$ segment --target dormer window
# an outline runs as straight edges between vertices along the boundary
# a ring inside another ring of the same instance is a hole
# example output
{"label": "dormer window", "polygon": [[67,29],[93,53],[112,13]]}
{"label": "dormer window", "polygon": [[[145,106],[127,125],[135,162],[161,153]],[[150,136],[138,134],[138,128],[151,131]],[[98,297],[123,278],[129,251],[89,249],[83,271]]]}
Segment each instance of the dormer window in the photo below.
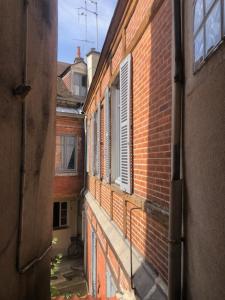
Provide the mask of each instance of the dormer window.
{"label": "dormer window", "polygon": [[73,73],[73,83],[72,90],[74,95],[77,96],[84,97],[86,96],[87,88],[87,75],[85,75],[77,73]]}
{"label": "dormer window", "polygon": [[194,23],[193,27],[194,35],[194,69],[196,70],[212,52],[216,49],[218,45],[221,41],[224,34],[222,31],[222,23],[224,27],[224,13],[222,10],[222,5],[224,0],[196,0],[194,8]]}

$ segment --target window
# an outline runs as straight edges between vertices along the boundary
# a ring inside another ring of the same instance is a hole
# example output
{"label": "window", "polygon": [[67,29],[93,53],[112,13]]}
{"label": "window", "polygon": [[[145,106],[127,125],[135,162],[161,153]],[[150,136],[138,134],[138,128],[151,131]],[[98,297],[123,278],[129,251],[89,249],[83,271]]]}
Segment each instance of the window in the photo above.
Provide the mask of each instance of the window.
{"label": "window", "polygon": [[111,159],[112,163],[111,174],[111,178],[112,182],[114,182],[120,185],[121,181],[120,174],[120,97],[119,80],[119,76],[114,83],[114,84],[111,89],[111,118],[112,122],[111,135],[112,139],[111,148]]}
{"label": "window", "polygon": [[111,88],[110,93],[108,88],[106,89],[105,98],[105,176],[106,182],[110,183],[112,181],[120,185],[121,190],[130,194],[132,193],[131,168],[131,119],[131,84],[131,55],[128,55],[123,61],[120,66],[120,72],[117,80]]}
{"label": "window", "polygon": [[61,228],[69,226],[68,225],[68,203],[66,202],[56,202],[54,203],[53,214],[53,229]]}
{"label": "window", "polygon": [[72,88],[74,95],[84,97],[86,96],[87,88],[87,75],[77,74],[79,73],[74,73],[73,76],[73,86]]}
{"label": "window", "polygon": [[92,159],[92,175],[94,176],[96,174],[97,170],[97,164],[96,160],[97,156],[97,112],[94,112],[92,116],[91,123],[91,137],[92,151],[91,155]]}
{"label": "window", "polygon": [[73,136],[65,136],[59,135],[61,136],[56,136],[56,172],[60,173],[67,172],[77,172],[77,138]]}
{"label": "window", "polygon": [[110,298],[115,296],[116,295],[117,289],[113,279],[112,275],[108,266],[107,264],[106,269],[106,276],[107,292],[107,298]]}
{"label": "window", "polygon": [[222,10],[222,0],[196,0],[194,8],[194,69],[197,69],[198,67],[205,59],[217,46],[221,41],[224,34],[222,31],[222,24],[225,25],[224,18],[224,14]]}

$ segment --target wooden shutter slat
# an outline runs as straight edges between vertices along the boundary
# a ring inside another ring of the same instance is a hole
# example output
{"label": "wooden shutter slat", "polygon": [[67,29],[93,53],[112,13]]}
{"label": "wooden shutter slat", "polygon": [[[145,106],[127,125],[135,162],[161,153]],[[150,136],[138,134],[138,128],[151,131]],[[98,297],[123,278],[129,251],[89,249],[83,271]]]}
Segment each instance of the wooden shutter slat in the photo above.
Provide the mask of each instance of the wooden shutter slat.
{"label": "wooden shutter slat", "polygon": [[120,168],[121,186],[120,184],[122,190],[128,192],[126,193],[131,193],[131,151],[130,147],[131,133],[131,123],[130,119],[131,101],[131,54],[124,59],[120,66]]}
{"label": "wooden shutter slat", "polygon": [[111,179],[111,154],[110,150],[111,136],[111,130],[110,126],[111,122],[110,107],[110,98],[109,89],[107,88],[105,92],[105,134],[105,150],[104,154],[105,158],[105,179],[107,183],[110,183]]}
{"label": "wooden shutter slat", "polygon": [[94,115],[93,113],[91,120],[91,131],[92,151],[91,155],[92,159],[92,174],[94,177],[95,173],[95,122]]}
{"label": "wooden shutter slat", "polygon": [[101,168],[100,151],[100,142],[101,126],[101,106],[99,102],[98,106],[96,119],[97,123],[97,139],[96,152],[97,152],[96,154],[97,158],[96,156],[97,170],[97,174],[98,178],[100,178]]}

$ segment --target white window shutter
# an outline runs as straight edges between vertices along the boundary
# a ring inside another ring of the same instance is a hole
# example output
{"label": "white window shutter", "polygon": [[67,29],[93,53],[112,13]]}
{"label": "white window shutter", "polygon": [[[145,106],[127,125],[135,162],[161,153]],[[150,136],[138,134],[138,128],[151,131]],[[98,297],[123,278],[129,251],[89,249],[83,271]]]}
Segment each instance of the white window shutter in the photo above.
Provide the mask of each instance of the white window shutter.
{"label": "white window shutter", "polygon": [[86,117],[85,122],[86,138],[86,172],[89,173],[89,157],[90,153],[89,152],[90,136],[89,137],[90,133],[89,125],[89,121]]}
{"label": "white window shutter", "polygon": [[131,193],[131,134],[131,118],[130,114],[131,108],[131,55],[128,55],[120,65],[120,163],[121,189],[127,193]]}
{"label": "white window shutter", "polygon": [[91,139],[92,143],[91,141],[92,149],[91,153],[92,161],[92,173],[93,177],[95,174],[95,121],[94,114],[92,115],[91,124]]}
{"label": "white window shutter", "polygon": [[105,157],[105,179],[107,183],[110,183],[111,179],[111,155],[110,146],[111,140],[111,127],[110,129],[111,124],[110,105],[110,92],[108,87],[105,92],[105,113],[104,117],[105,121],[105,153],[104,151]]}
{"label": "white window shutter", "polygon": [[97,110],[97,139],[96,152],[97,150],[96,157],[97,155],[96,160],[96,170],[97,168],[96,172],[99,179],[100,179],[101,173],[101,168],[100,151],[100,145],[101,129],[101,105],[99,102]]}

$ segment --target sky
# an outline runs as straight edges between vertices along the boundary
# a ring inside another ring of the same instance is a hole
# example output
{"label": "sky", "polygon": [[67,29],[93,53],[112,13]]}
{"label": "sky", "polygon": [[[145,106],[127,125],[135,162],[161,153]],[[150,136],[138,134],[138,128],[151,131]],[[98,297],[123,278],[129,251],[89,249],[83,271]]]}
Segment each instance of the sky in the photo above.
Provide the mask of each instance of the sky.
{"label": "sky", "polygon": [[[85,21],[85,16],[81,15],[85,11],[81,9],[79,10],[77,9],[85,6],[85,0],[58,0],[58,61],[61,61],[71,63],[74,61],[77,46],[81,46],[81,56],[84,57],[88,52],[91,48],[96,48],[97,43],[96,42],[97,38],[96,29],[96,17],[94,14],[90,13],[87,14],[87,40],[91,42],[87,43],[78,40],[85,40],[85,35],[86,30]],[[107,31],[115,8],[117,0],[86,0],[88,10],[95,11],[96,7],[91,1],[98,1],[98,10],[99,18],[98,16],[99,30],[99,46],[98,50],[101,51]],[[80,15],[78,17],[78,11]]]}

